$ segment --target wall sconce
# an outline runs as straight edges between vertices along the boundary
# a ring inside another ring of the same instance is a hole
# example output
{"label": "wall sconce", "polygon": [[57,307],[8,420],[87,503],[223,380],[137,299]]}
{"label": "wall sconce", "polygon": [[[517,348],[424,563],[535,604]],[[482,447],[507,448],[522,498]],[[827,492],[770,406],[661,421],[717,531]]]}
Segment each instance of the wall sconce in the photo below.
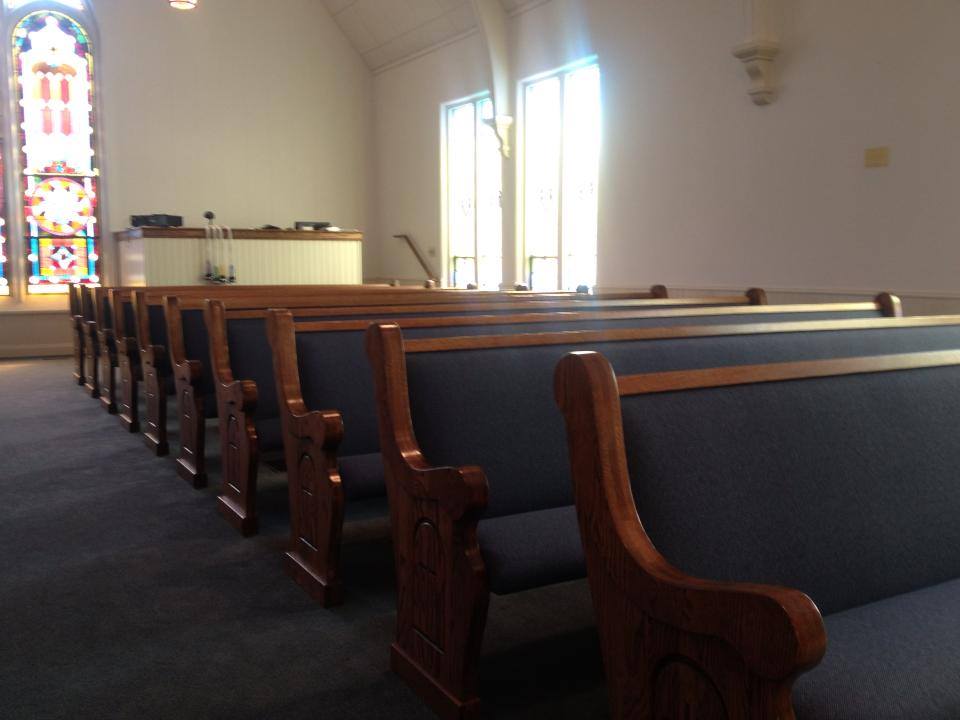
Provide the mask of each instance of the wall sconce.
{"label": "wall sconce", "polygon": [[183,10],[190,10],[196,8],[199,0],[169,0],[170,6],[176,9]]}

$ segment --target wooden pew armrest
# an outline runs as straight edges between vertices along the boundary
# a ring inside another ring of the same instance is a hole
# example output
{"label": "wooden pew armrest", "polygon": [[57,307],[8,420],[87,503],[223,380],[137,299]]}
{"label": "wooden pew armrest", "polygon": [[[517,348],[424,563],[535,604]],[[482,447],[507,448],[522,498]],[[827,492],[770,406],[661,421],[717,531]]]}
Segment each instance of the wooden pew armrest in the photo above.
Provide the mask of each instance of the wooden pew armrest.
{"label": "wooden pew armrest", "polygon": [[202,363],[198,360],[185,360],[181,362],[172,362],[172,368],[173,374],[176,382],[187,384],[196,388],[200,381],[202,373]]}
{"label": "wooden pew armrest", "polygon": [[[570,353],[559,363],[555,376],[555,395],[565,417],[577,512],[603,644],[613,704],[619,708],[631,702],[632,692],[647,693],[659,682],[658,669],[662,663],[679,658],[707,678],[729,705],[753,693],[750,704],[766,697],[765,716],[789,706],[789,692],[795,677],[819,663],[826,649],[826,635],[819,610],[810,598],[797,590],[755,584],[715,582],[686,575],[663,558],[646,532],[639,517],[628,473],[617,378],[608,362],[596,352]],[[648,633],[634,656],[624,651],[623,634]],[[664,682],[673,689],[683,683],[675,678]],[[644,669],[630,675],[636,663]]]}
{"label": "wooden pew armrest", "polygon": [[488,497],[488,482],[481,468],[475,466],[449,467],[432,466],[426,460],[418,448],[400,448],[400,465],[394,464],[395,480],[400,488],[414,500],[436,501],[451,521],[468,521],[473,532],[476,528],[476,524],[487,507]]}
{"label": "wooden pew armrest", "polygon": [[141,354],[144,364],[152,367],[162,374],[171,369],[169,358],[164,346],[151,344],[142,348]]}
{"label": "wooden pew armrest", "polygon": [[132,361],[139,358],[139,349],[135,338],[127,336],[128,337],[118,338],[117,343],[117,347],[118,353],[127,357]]}
{"label": "wooden pew armrest", "polygon": [[638,521],[630,526],[619,525],[616,529],[626,554],[608,554],[604,560],[618,560],[617,572],[612,564],[604,563],[605,581],[620,588],[631,603],[647,616],[686,634],[719,638],[733,648],[754,675],[772,680],[791,678],[817,665],[823,657],[826,646],[826,635],[820,612],[812,600],[802,592],[788,588],[746,583],[724,583],[688,576],[667,563],[659,554],[652,559],[648,551],[649,540]]}
{"label": "wooden pew armrest", "polygon": [[217,393],[221,406],[232,407],[234,411],[249,414],[254,413],[257,405],[257,391],[256,384],[249,380],[234,380],[229,382],[217,384]]}

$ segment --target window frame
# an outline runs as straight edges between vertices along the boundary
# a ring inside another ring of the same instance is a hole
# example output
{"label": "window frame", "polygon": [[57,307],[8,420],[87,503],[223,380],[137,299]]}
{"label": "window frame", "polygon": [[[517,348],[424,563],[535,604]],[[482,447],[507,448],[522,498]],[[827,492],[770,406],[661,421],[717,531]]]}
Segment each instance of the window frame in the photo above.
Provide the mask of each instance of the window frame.
{"label": "window frame", "polygon": [[[441,211],[441,237],[443,272],[442,278],[445,287],[455,287],[457,260],[473,260],[473,284],[480,288],[480,232],[480,206],[479,202],[480,148],[479,128],[483,122],[480,116],[480,104],[486,101],[493,102],[492,94],[488,91],[481,91],[471,95],[447,102],[442,103],[440,107],[441,133],[441,178],[440,189]],[[451,186],[449,122],[450,112],[467,105],[474,105],[474,178],[473,191],[474,213],[474,239],[472,256],[454,255],[451,248],[450,215],[450,190]],[[501,236],[499,252],[499,286],[503,283],[502,265],[503,249],[502,224],[502,198],[503,188],[501,175],[500,191],[501,195]]]}
{"label": "window frame", "polygon": [[[516,247],[517,268],[522,274],[522,281],[531,290],[540,289],[533,287],[533,261],[556,260],[556,289],[563,290],[565,248],[564,243],[563,201],[564,197],[564,143],[566,120],[564,111],[566,94],[567,76],[576,71],[595,66],[600,76],[600,97],[599,106],[600,120],[599,153],[602,157],[603,100],[602,95],[602,71],[598,55],[592,54],[562,66],[526,77],[519,81],[517,88],[517,103],[520,125],[517,135],[517,201],[515,233],[518,240]],[[557,256],[532,255],[527,249],[527,134],[530,129],[528,119],[527,91],[530,86],[555,77],[559,79],[559,159],[557,217]],[[600,245],[598,228],[596,252],[596,267],[599,272]],[[599,181],[596,195],[599,203]],[[598,277],[594,277],[594,284],[598,283]]]}

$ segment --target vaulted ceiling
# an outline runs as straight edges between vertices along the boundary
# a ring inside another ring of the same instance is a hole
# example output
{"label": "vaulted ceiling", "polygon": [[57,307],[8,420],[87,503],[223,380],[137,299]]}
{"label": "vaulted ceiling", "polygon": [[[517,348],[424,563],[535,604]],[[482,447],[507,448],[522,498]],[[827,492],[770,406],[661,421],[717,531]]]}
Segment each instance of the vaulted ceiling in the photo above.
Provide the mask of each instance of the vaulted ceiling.
{"label": "vaulted ceiling", "polygon": [[[475,29],[477,24],[471,0],[323,0],[345,34],[373,71],[381,69],[393,63],[441,44]],[[508,13],[518,12],[528,6],[538,4],[544,0],[499,0]]]}

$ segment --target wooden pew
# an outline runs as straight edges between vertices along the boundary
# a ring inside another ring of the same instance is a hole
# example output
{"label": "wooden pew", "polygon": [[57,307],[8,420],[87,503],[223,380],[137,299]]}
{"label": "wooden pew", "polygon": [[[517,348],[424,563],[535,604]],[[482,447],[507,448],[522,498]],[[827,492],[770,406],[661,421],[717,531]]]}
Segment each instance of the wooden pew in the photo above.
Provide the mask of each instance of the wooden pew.
{"label": "wooden pew", "polygon": [[97,344],[98,349],[96,365],[98,376],[98,392],[102,409],[111,414],[116,414],[117,410],[116,402],[117,394],[116,376],[117,360],[117,351],[113,327],[113,319],[109,304],[109,293],[107,288],[98,288],[93,291],[94,311],[94,322],[90,329],[91,340]]}
{"label": "wooden pew", "polygon": [[[213,376],[209,361],[210,350],[207,331],[197,299],[169,295],[164,298],[164,312],[167,342],[178,404],[180,443],[177,464],[178,474],[196,487],[203,487],[207,481],[204,458],[205,428],[203,419],[216,417],[216,401]],[[439,303],[428,307],[420,305],[340,307],[326,308],[322,313],[326,318],[345,317],[365,317],[373,319],[427,313],[434,316],[462,314],[512,314],[529,308],[545,314],[538,302],[533,308],[529,299],[522,302],[474,303]],[[268,307],[283,304],[282,299],[268,298],[257,307],[254,299],[244,301],[245,308],[235,305],[227,314],[227,319],[263,318]],[[578,311],[582,304],[565,303],[562,310],[551,308],[553,312],[569,316]],[[300,317],[317,316],[316,308],[297,308],[291,312]],[[659,305],[668,301],[659,299],[644,301],[644,305]],[[596,308],[598,315],[604,311]],[[585,310],[579,313],[586,317]]]}
{"label": "wooden pew", "polygon": [[[255,506],[258,457],[261,450],[282,449],[281,420],[276,401],[276,384],[263,312],[245,313],[234,319],[243,330],[243,336],[230,331],[225,305],[213,300],[207,302],[206,324],[210,343],[209,350],[218,410],[222,468],[222,493],[218,500],[220,511],[245,536],[257,531]],[[627,300],[570,301],[451,305],[446,303],[438,305],[407,306],[407,312],[433,315],[453,312],[481,314],[488,313],[500,314],[519,309],[579,310],[591,315],[601,313],[608,308],[667,308],[671,300],[659,299]],[[300,310],[317,318],[333,316],[341,312],[365,317],[360,325],[352,328],[356,334],[374,321],[397,309],[361,307],[357,308],[313,308]],[[729,300],[722,298],[691,298],[675,302],[686,308],[713,307]],[[738,307],[763,298],[761,290],[732,298]],[[191,418],[200,418],[200,407],[187,409],[191,434],[198,442],[197,425]],[[450,326],[441,317],[420,325],[424,329]],[[357,334],[354,360],[363,364],[363,354]],[[194,377],[190,362],[185,367],[182,377]],[[491,323],[480,321],[478,330],[491,331],[483,326]],[[195,462],[200,453],[194,452],[191,459]],[[543,316],[530,320],[544,322]]]}
{"label": "wooden pew", "polygon": [[613,718],[733,717],[766,718],[960,718],[960,525],[959,445],[954,432],[960,417],[960,351],[951,350],[617,376],[601,354],[567,355],[556,369],[556,396],[566,420],[577,512],[600,635]]}
{"label": "wooden pew", "polygon": [[[893,318],[731,327],[724,329],[699,327],[618,332],[613,342],[600,333],[583,333],[587,342],[571,342],[569,337],[541,336],[510,343],[512,338],[449,338],[403,341],[399,327],[383,325],[371,328],[367,339],[376,385],[381,447],[386,468],[398,592],[397,633],[392,648],[392,667],[443,717],[477,717],[479,656],[490,593],[504,594],[583,577],[585,570],[571,488],[563,421],[553,402],[552,375],[556,362],[570,351],[596,350],[607,356],[620,373],[672,371],[750,363],[831,358],[960,347],[960,317]],[[652,341],[624,337],[640,332],[673,335]]]}
{"label": "wooden pew", "polygon": [[99,349],[96,339],[96,294],[99,288],[87,286],[78,286],[81,314],[79,326],[80,332],[80,342],[82,357],[82,367],[83,385],[88,394],[95,399],[99,397],[99,389],[97,365],[99,354]]}
{"label": "wooden pew", "polygon": [[[108,292],[109,313],[114,320],[114,335],[121,333],[125,340],[117,344],[116,363],[122,396],[116,404],[122,424],[132,433],[140,430],[138,399],[139,383],[144,379],[140,355],[153,352],[147,348],[151,345],[165,346],[162,312],[163,296],[204,299],[208,297],[250,301],[260,297],[262,306],[271,299],[291,307],[318,305],[316,297],[324,297],[323,305],[347,307],[388,303],[421,304],[461,303],[479,306],[483,303],[526,305],[533,302],[549,304],[578,301],[599,307],[608,301],[604,295],[590,296],[574,293],[529,293],[399,288],[384,286],[194,286],[151,288],[111,288]],[[166,395],[159,395],[155,386],[161,381],[151,371],[146,376],[154,414],[148,418],[146,441],[149,447],[159,454],[167,453],[165,425],[159,418]],[[130,308],[136,292],[141,293],[148,310],[146,317],[154,322],[153,338],[140,339],[137,326],[152,327],[136,323],[139,315]],[[661,284],[646,291],[614,294],[618,302],[628,303],[633,299],[663,299],[668,293]],[[744,302],[763,302],[763,297],[740,300]],[[117,318],[124,318],[124,325],[116,325]]]}
{"label": "wooden pew", "polygon": [[78,385],[84,385],[85,381],[83,373],[83,366],[85,350],[83,342],[83,312],[79,285],[71,284],[68,288],[69,311],[74,363],[73,377]]}
{"label": "wooden pew", "polygon": [[[308,292],[324,291],[331,294],[367,292],[380,293],[393,299],[414,297],[426,293],[452,298],[463,296],[492,300],[500,297],[514,299],[562,299],[582,296],[581,293],[562,292],[552,293],[534,293],[527,291],[494,292],[447,289],[399,288],[387,285],[311,286],[248,286],[193,285],[156,287],[149,290],[163,294],[182,291],[186,293],[201,292],[212,289],[211,294],[282,292],[301,290]],[[84,338],[84,323],[96,320],[91,303],[87,306],[90,311],[84,318],[82,293],[100,289],[107,303],[109,289],[117,290],[123,295],[143,288],[130,287],[96,288],[91,286],[69,285],[71,328],[75,359],[74,376],[80,385],[85,384],[83,365],[87,348]],[[655,285],[648,291],[626,291],[586,296],[593,298],[618,299],[648,297],[666,297],[667,293],[665,286]],[[91,334],[96,337],[101,328],[98,323]],[[113,310],[107,310],[107,321],[114,315]],[[115,405],[109,402],[104,404],[109,408]],[[102,379],[102,370],[98,379]]]}
{"label": "wooden pew", "polygon": [[[372,381],[367,375],[355,371],[364,364],[360,335],[368,327],[370,320],[295,323],[290,312],[272,311],[269,326],[290,492],[291,538],[286,561],[287,572],[317,600],[328,605],[340,600],[339,543],[345,507],[351,498],[369,497],[372,488],[381,495],[385,492],[381,468],[374,468],[366,458],[379,453]],[[564,343],[572,337],[583,339],[584,333],[572,332],[589,328],[600,332],[607,338],[641,339],[645,332],[664,332],[671,326],[748,323],[820,321],[852,317],[877,318],[887,309],[894,313],[898,303],[886,296],[883,303],[674,309],[573,313],[563,316],[528,315],[445,318],[416,317],[395,320],[408,337],[440,337],[460,334],[462,342],[471,343],[474,335],[503,336],[487,338],[483,342],[517,346],[529,342],[542,342],[545,336]],[[253,507],[243,494],[235,500],[250,513]],[[373,469],[381,470],[376,479],[369,477]]]}

